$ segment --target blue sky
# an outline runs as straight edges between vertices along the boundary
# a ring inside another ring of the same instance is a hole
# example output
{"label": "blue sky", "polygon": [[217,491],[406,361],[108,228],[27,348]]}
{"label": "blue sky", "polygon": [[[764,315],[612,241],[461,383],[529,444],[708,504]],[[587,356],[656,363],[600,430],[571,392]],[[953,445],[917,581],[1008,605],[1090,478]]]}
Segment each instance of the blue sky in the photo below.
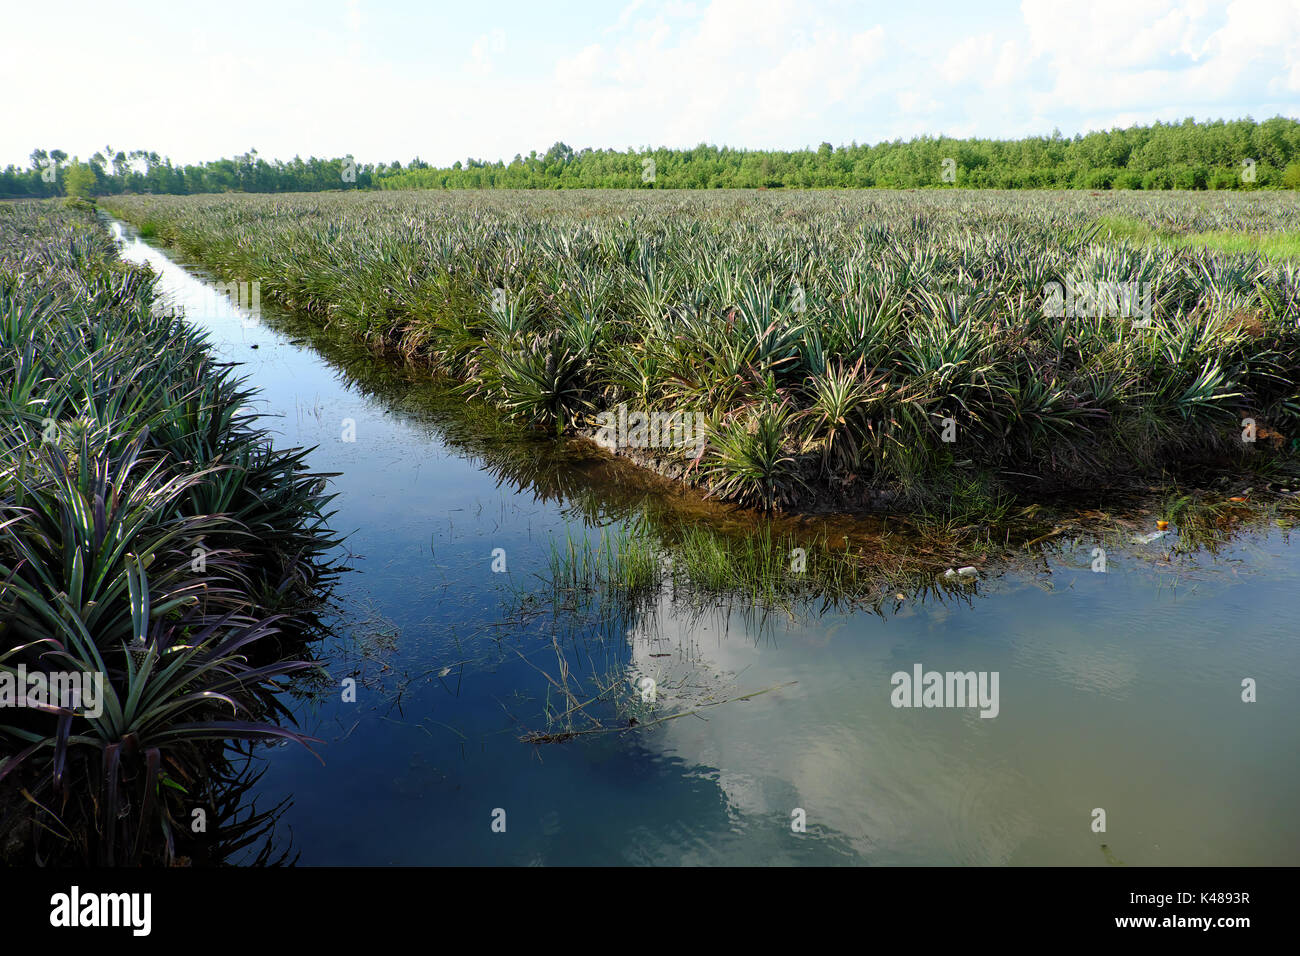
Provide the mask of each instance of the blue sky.
{"label": "blue sky", "polygon": [[233,155],[255,146],[264,157],[353,154],[362,161],[505,159],[562,140],[573,147],[692,146],[702,142],[748,147],[791,148],[937,134],[1007,137],[1106,128],[1159,119],[1300,116],[1300,0],[1133,0],[877,3],[831,0],[617,0],[613,2],[434,3],[345,0],[180,3],[160,2],[17,4],[5,8],[0,78],[7,92],[0,110],[0,163],[24,164],[36,145],[86,156],[108,144],[119,149],[149,148],[182,163]]}

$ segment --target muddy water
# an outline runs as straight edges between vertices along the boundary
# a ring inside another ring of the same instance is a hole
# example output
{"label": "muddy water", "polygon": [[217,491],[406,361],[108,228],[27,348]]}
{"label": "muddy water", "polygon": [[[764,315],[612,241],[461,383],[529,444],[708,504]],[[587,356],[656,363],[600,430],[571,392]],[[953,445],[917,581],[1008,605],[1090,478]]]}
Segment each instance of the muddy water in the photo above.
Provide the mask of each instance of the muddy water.
{"label": "muddy water", "polygon": [[[578,593],[557,604],[548,583],[551,548],[568,537],[598,537],[640,513],[694,521],[700,504],[607,464],[516,433],[429,383],[387,367],[262,306],[257,316],[215,290],[209,277],[117,226],[126,259],[152,265],[166,294],[259,389],[267,424],[285,446],[313,445],[312,469],[337,473],[334,530],[349,534],[330,632],[318,647],[329,680],[296,688],[291,703],[302,727],[319,738],[321,762],[297,746],[264,751],[258,807],[289,801],[270,836],[309,864],[683,864],[1299,864],[1300,647],[1295,599],[1300,550],[1282,528],[1239,535],[1217,552],[1165,560],[1178,535],[1108,552],[1106,573],[1093,572],[1090,544],[1050,551],[1025,566],[879,605],[764,613],[742,603],[698,607],[668,589],[636,602]],[[959,680],[923,693],[930,672],[974,675],[977,700],[958,701]],[[557,730],[577,733],[561,743],[532,744],[520,738]],[[1256,701],[1242,701],[1244,680],[1257,681]],[[356,702],[343,699],[346,678],[357,680]],[[922,688],[903,686],[920,664]]]}

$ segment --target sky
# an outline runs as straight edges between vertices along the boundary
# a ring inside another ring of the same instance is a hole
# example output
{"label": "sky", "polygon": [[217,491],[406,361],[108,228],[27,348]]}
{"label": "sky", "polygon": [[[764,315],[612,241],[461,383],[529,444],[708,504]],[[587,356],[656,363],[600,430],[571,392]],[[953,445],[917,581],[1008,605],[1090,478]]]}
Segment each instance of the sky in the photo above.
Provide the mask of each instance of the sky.
{"label": "sky", "polygon": [[87,157],[105,147],[151,150],[185,164],[257,150],[264,158],[354,155],[361,163],[423,160],[439,166],[472,157],[494,161],[563,141],[573,149],[713,145],[780,149],[936,135],[998,137],[1076,133],[1159,120],[1300,117],[1300,0],[1086,0],[848,2],[844,0],[642,0],[458,3],[363,0],[94,2],[28,3],[6,0],[0,18],[0,164],[27,166],[36,147]]}

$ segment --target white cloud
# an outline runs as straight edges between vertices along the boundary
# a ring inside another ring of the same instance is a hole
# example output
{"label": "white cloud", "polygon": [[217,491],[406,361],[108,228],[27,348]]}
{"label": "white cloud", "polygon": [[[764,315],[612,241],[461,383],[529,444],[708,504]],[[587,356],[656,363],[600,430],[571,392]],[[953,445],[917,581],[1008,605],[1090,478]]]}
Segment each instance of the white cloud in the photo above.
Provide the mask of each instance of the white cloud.
{"label": "white cloud", "polygon": [[[700,14],[683,5],[677,17],[665,10],[637,20],[629,34],[608,44],[588,46],[555,64],[555,79],[563,91],[556,104],[564,121],[586,136],[599,137],[602,125],[621,119],[629,131],[624,138],[682,145],[730,140],[737,134],[754,138],[745,144],[777,145],[783,128],[805,125],[863,92],[867,72],[884,54],[885,34],[881,25],[846,35],[793,0],[766,0],[762,4],[715,0]],[[619,20],[628,21],[641,5],[633,3]],[[657,132],[655,136],[636,135],[636,129]]]}
{"label": "white cloud", "polygon": [[855,34],[850,38],[849,49],[850,54],[856,58],[866,61],[873,61],[878,59],[883,53],[885,46],[885,32],[883,26],[877,25],[869,30]]}
{"label": "white cloud", "polygon": [[1300,3],[1290,0],[1279,3],[1246,2],[1212,3],[1205,0],[1180,5],[1169,0],[1100,0],[1085,7],[1040,0],[1025,0],[1022,5],[1031,54],[1044,60],[1044,76],[1038,85],[1049,90],[1058,107],[1086,110],[1112,109],[1115,115],[1134,115],[1134,105],[1183,104],[1186,114],[1203,114],[1221,104],[1251,101],[1264,89],[1279,94],[1288,88],[1300,50]]}

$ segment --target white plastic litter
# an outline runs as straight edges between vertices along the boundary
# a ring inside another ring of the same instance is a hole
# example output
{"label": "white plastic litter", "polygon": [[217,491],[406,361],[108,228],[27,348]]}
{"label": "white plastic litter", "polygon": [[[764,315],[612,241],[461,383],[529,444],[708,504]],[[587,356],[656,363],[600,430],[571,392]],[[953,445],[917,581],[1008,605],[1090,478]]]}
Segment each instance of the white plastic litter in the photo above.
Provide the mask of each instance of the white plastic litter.
{"label": "white plastic litter", "polygon": [[1139,544],[1146,544],[1156,540],[1168,534],[1168,530],[1160,530],[1144,535],[1134,536],[1133,541]]}

